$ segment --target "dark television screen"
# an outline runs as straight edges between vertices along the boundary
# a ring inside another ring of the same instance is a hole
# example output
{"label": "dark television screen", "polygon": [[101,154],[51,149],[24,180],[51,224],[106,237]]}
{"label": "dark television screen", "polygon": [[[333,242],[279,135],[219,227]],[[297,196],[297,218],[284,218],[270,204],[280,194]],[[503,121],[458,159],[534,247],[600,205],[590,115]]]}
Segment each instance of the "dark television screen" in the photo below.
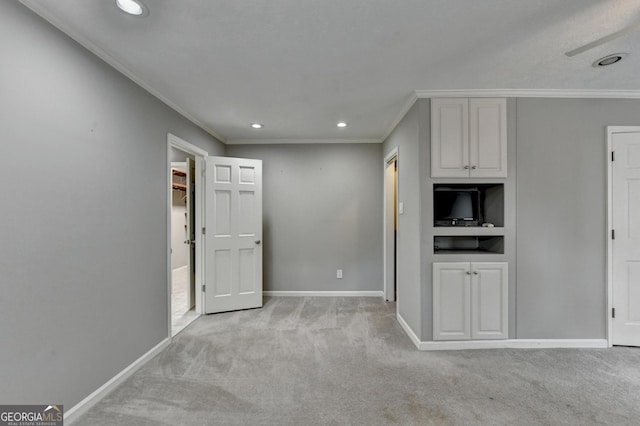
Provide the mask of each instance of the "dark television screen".
{"label": "dark television screen", "polygon": [[477,225],[480,220],[479,213],[479,200],[480,194],[478,188],[461,189],[455,188],[437,188],[434,192],[434,219],[437,224],[448,224],[453,221],[460,222],[473,222]]}

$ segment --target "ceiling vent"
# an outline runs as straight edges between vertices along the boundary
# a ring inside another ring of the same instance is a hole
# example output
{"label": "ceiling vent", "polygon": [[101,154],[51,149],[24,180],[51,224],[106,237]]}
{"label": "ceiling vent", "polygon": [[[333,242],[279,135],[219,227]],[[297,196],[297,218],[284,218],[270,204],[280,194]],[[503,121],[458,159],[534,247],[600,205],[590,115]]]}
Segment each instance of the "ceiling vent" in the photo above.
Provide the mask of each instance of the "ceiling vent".
{"label": "ceiling vent", "polygon": [[597,60],[593,63],[593,67],[603,67],[607,66],[612,65],[619,62],[627,56],[627,54],[625,53],[614,53],[616,54],[611,54]]}

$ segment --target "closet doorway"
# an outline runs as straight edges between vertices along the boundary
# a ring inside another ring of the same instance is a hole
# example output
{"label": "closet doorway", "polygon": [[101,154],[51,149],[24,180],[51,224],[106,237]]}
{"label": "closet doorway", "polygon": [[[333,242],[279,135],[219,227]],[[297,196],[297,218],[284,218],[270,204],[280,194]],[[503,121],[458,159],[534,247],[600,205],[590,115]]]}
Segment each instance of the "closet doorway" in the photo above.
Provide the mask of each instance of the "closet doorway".
{"label": "closet doorway", "polygon": [[[172,335],[176,334],[189,324],[196,317],[195,310],[195,266],[194,262],[195,240],[194,206],[195,194],[195,187],[193,179],[195,171],[194,159],[187,155],[184,162],[171,162],[171,298]],[[175,156],[187,154],[178,152]]]}
{"label": "closet doorway", "polygon": [[202,245],[201,233],[197,232],[201,224],[203,182],[197,171],[201,173],[200,166],[207,153],[172,135],[168,137],[168,244],[169,248],[168,263],[169,334],[174,336],[185,328],[202,313],[202,299],[201,292],[196,290],[201,288],[202,264],[200,260]]}
{"label": "closet doorway", "polygon": [[396,147],[384,157],[384,238],[383,242],[384,248],[384,290],[385,300],[393,302],[397,300],[397,285],[396,281],[397,257],[398,203],[398,148]]}

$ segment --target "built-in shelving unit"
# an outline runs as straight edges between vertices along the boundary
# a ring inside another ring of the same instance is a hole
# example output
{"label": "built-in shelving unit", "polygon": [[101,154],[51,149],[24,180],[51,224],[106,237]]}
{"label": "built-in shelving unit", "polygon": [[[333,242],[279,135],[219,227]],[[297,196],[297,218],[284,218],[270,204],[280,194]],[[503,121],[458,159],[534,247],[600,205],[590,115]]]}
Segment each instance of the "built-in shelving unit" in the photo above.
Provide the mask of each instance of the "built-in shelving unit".
{"label": "built-in shelving unit", "polygon": [[451,184],[433,184],[433,246],[434,254],[504,254],[504,183],[485,183]]}
{"label": "built-in shelving unit", "polygon": [[446,235],[434,236],[434,254],[480,254],[484,253],[489,254],[504,254],[504,236],[500,235],[492,236],[468,235],[458,235],[456,236]]}
{"label": "built-in shelving unit", "polygon": [[182,191],[187,191],[186,180],[186,173],[180,170],[176,169],[172,169],[172,189]]}
{"label": "built-in shelving unit", "polygon": [[489,98],[445,98],[430,100],[430,171],[425,181],[424,196],[432,202],[432,209],[427,215],[424,242],[433,249],[426,257],[427,267],[432,273],[431,282],[432,298],[429,306],[424,306],[424,324],[431,324],[433,341],[481,339],[492,340],[509,338],[509,326],[515,323],[515,293],[508,289],[514,288],[515,204],[515,168],[513,142],[514,128],[507,125],[508,112],[507,99]]}

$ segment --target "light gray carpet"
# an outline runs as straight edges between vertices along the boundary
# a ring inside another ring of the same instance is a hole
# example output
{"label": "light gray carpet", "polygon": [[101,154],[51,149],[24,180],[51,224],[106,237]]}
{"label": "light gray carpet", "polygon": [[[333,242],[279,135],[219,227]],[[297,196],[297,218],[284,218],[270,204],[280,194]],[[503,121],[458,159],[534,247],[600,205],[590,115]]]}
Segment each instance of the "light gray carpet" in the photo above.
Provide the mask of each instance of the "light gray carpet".
{"label": "light gray carpet", "polygon": [[419,352],[395,321],[395,306],[375,298],[267,298],[263,309],[213,315],[201,317],[175,338],[170,346],[80,419],[76,425],[370,425],[387,424],[426,425],[586,425],[599,424],[640,425],[640,349],[630,348],[598,349],[516,350],[506,349],[438,352]]}

